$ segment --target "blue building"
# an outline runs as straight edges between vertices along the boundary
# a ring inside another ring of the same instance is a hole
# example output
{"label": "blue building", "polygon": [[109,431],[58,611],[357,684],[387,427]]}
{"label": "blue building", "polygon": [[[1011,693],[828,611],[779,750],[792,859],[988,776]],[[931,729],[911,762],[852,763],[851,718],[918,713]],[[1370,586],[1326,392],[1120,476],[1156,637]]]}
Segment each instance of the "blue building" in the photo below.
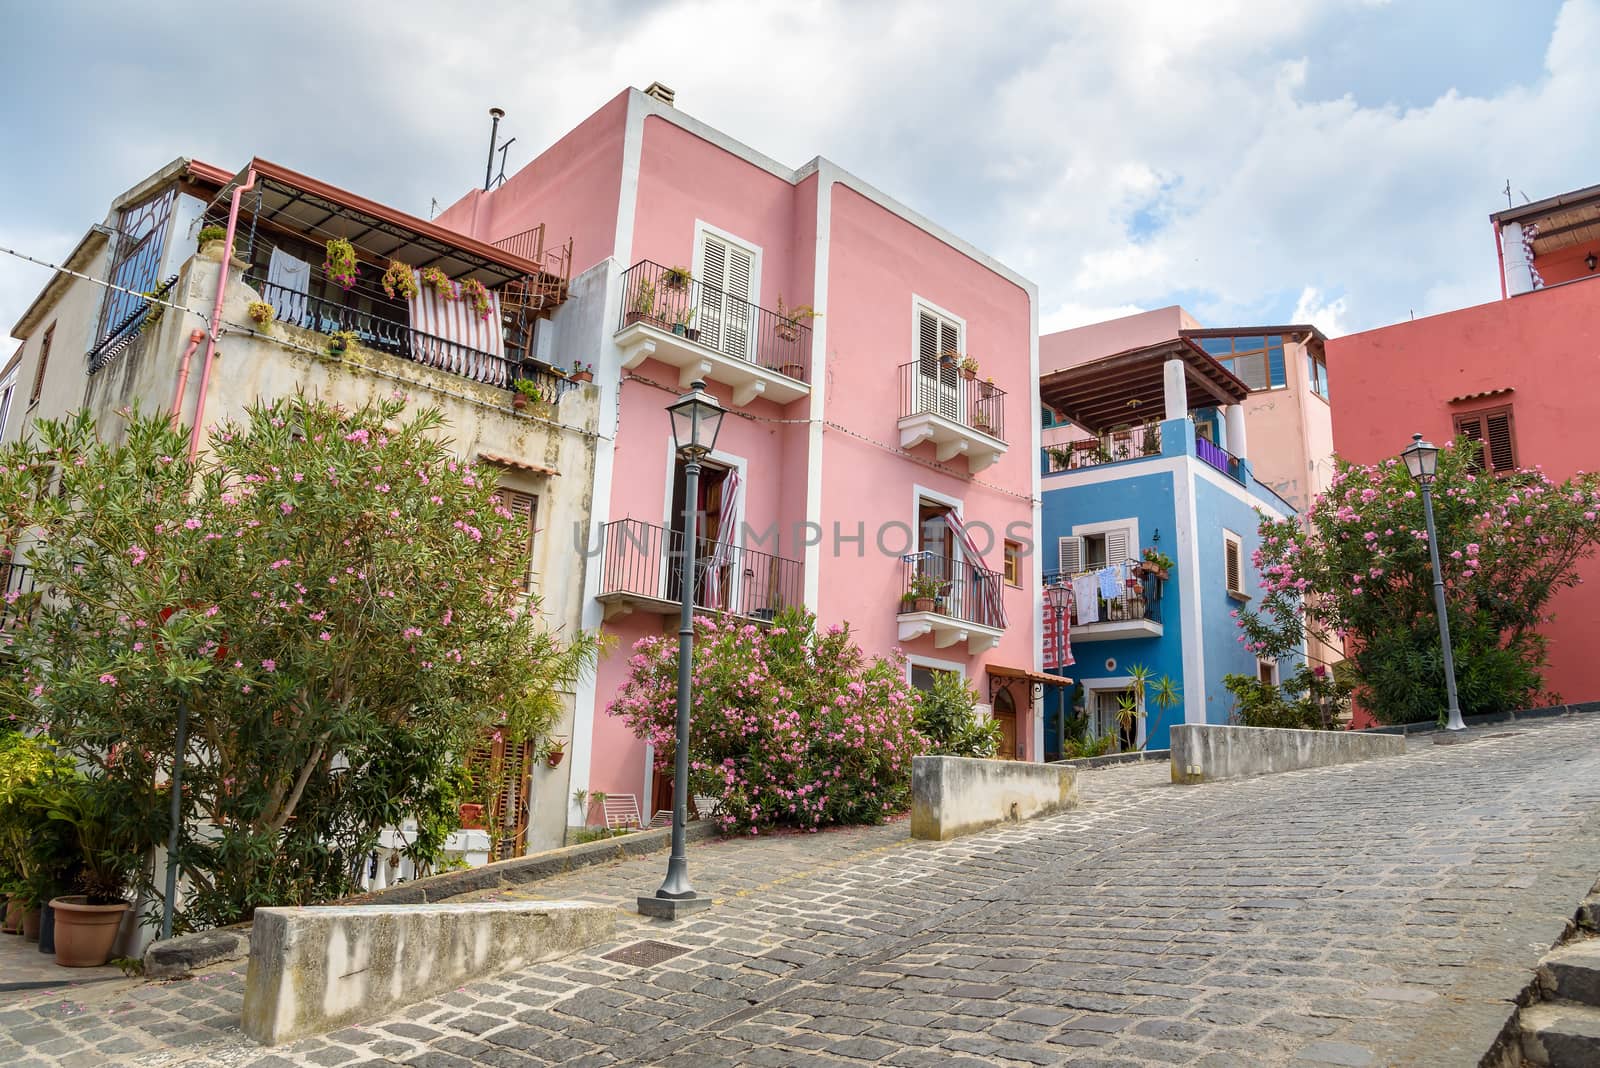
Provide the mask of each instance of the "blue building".
{"label": "blue building", "polygon": [[[1059,582],[1077,590],[1072,607],[1063,614],[1074,664],[1055,668],[1054,618],[1045,619],[1045,669],[1077,681],[1077,688],[1051,688],[1045,711],[1045,757],[1060,753],[1063,730],[1072,735],[1074,718],[1085,717],[1092,736],[1118,733],[1119,747],[1165,748],[1172,722],[1228,723],[1233,705],[1223,677],[1237,672],[1277,681],[1281,666],[1258,659],[1240,644],[1233,613],[1259,596],[1259,578],[1252,563],[1261,512],[1281,519],[1295,514],[1292,508],[1250,474],[1242,404],[1250,389],[1191,341],[1176,339],[1084,362],[1041,377],[1048,444],[1042,449],[1042,560],[1047,588]],[[1148,685],[1141,701],[1135,679],[1139,668],[1177,683],[1182,702],[1169,712],[1157,709]],[[1118,712],[1128,699],[1139,701],[1145,714],[1134,731],[1124,734]],[[1146,552],[1170,559],[1170,568],[1144,566]]]}

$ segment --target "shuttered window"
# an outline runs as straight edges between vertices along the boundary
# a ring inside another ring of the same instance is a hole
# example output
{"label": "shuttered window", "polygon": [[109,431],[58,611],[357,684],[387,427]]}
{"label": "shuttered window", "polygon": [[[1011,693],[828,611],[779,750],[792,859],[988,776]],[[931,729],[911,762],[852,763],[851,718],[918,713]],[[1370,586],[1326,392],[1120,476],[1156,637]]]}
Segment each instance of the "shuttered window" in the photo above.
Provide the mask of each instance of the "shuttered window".
{"label": "shuttered window", "polygon": [[52,322],[43,335],[35,375],[30,393],[29,406],[35,404],[40,399],[56,323]]}
{"label": "shuttered window", "polygon": [[1225,570],[1226,589],[1229,594],[1239,597],[1245,597],[1242,542],[1238,535],[1224,530]]}
{"label": "shuttered window", "polygon": [[525,566],[524,571],[525,588],[532,589],[531,567],[536,529],[538,499],[536,495],[509,489],[502,489],[496,492],[496,498],[512,512],[522,534]]}
{"label": "shuttered window", "polygon": [[529,820],[529,794],[533,755],[531,742],[513,743],[496,731],[486,735],[469,753],[466,761],[469,772],[497,784],[498,788],[488,799],[488,811],[484,814],[485,824],[495,836],[494,859],[501,860],[521,855]]}
{"label": "shuttered window", "polygon": [[1058,570],[1064,575],[1070,575],[1075,574],[1083,570],[1083,539],[1078,537],[1064,536],[1059,538],[1058,545]]}
{"label": "shuttered window", "polygon": [[1456,436],[1463,436],[1476,447],[1475,466],[1499,474],[1515,470],[1518,465],[1516,456],[1512,410],[1509,406],[1457,414],[1454,418]]}
{"label": "shuttered window", "polygon": [[755,260],[755,252],[706,233],[702,238],[701,280],[703,284],[699,321],[702,342],[738,358],[751,359],[751,310]]}
{"label": "shuttered window", "polygon": [[[917,351],[919,392],[919,411],[936,413],[952,419],[959,419],[958,385],[959,371],[957,366],[960,356],[962,340],[960,323],[926,308],[918,307]],[[944,354],[950,354],[948,359],[940,362]]]}

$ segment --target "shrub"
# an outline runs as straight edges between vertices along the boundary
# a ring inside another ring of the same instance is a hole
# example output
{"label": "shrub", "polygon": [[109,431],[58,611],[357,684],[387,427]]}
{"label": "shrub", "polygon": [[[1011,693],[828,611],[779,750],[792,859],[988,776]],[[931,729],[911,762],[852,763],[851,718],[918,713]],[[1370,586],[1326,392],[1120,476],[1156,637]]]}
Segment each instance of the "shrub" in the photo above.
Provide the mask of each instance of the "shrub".
{"label": "shrub", "polygon": [[932,688],[921,693],[916,708],[915,727],[927,739],[932,754],[992,758],[998,750],[1001,737],[1000,724],[991,718],[979,719],[976,714],[977,694],[960,675],[953,672],[934,672]]}
{"label": "shrub", "polygon": [[1308,667],[1303,665],[1281,685],[1263,681],[1255,675],[1229,674],[1224,677],[1224,684],[1234,698],[1233,720],[1243,726],[1325,730],[1340,729],[1340,714],[1349,706],[1350,685],[1322,666]]}
{"label": "shrub", "polygon": [[[811,614],[788,609],[769,628],[697,617],[692,672],[690,792],[720,797],[717,819],[724,830],[751,830],[782,824],[811,829],[827,824],[876,823],[908,806],[912,758],[927,746],[913,724],[918,702],[898,660],[868,659],[853,642],[846,626],[819,630]],[[677,649],[675,641],[649,636],[635,645],[628,678],[609,710],[624,719],[635,735],[653,743],[657,767],[671,773],[675,747]]]}

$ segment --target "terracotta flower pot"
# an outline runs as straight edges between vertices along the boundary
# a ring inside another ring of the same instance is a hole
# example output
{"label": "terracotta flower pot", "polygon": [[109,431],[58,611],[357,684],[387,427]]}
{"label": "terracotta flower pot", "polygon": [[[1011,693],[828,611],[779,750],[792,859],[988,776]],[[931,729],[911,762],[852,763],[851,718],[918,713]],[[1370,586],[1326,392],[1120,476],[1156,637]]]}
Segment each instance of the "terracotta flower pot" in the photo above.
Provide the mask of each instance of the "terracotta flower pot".
{"label": "terracotta flower pot", "polygon": [[575,373],[571,376],[574,381],[587,383],[593,381],[593,376],[592,372],[586,371],[580,371]]}
{"label": "terracotta flower pot", "polygon": [[0,932],[11,934],[20,934],[22,921],[23,909],[21,897],[17,895],[9,895],[5,909],[3,922],[0,922]]}
{"label": "terracotta flower pot", "polygon": [[40,938],[41,915],[41,908],[36,907],[25,910],[22,917],[22,933],[26,941],[35,942]]}
{"label": "terracotta flower pot", "polygon": [[89,905],[82,894],[55,898],[51,903],[55,913],[55,958],[58,965],[66,967],[95,967],[107,964],[120,929],[123,917],[130,907],[126,902],[107,905]]}
{"label": "terracotta flower pot", "polygon": [[483,819],[484,805],[476,803],[464,803],[459,806],[460,818],[462,829],[484,829]]}
{"label": "terracotta flower pot", "polygon": [[523,410],[527,408],[528,404],[528,400],[526,396],[520,392],[514,392],[512,399],[512,406],[514,410]]}
{"label": "terracotta flower pot", "polygon": [[545,754],[547,766],[554,769],[560,765],[564,757],[564,749],[554,749]]}
{"label": "terracotta flower pot", "polygon": [[936,603],[935,599],[931,598],[919,598],[915,600],[915,610],[919,612],[928,612],[934,610]]}

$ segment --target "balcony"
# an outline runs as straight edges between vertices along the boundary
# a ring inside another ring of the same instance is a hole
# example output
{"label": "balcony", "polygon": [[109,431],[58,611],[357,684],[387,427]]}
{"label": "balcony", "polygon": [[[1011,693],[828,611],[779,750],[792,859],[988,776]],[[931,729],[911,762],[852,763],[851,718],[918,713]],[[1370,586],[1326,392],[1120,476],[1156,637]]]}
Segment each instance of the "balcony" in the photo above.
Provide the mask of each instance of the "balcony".
{"label": "balcony", "polygon": [[304,293],[256,278],[247,281],[275,311],[275,321],[321,333],[349,331],[363,346],[497,388],[510,389],[514,380],[529,379],[538,383],[547,401],[554,403],[579,384],[564,377],[537,370],[533,366],[413,329],[410,325],[372,313],[357,306]]}
{"label": "balcony", "polygon": [[[1147,574],[1137,574],[1133,579],[1123,581],[1118,594],[1109,598],[1097,593],[1093,622],[1082,622],[1076,599],[1067,613],[1072,642],[1088,642],[1162,636],[1164,632],[1161,607],[1166,579]],[[1044,585],[1047,589],[1061,581],[1071,587],[1075,579],[1098,574],[1099,569],[1076,573],[1045,572]],[[1129,560],[1129,568],[1141,568],[1139,561]]]}
{"label": "balcony", "polygon": [[1222,447],[1205,438],[1196,438],[1196,456],[1203,462],[1243,484],[1244,480],[1243,468],[1240,459]]}
{"label": "balcony", "polygon": [[1044,448],[1044,473],[1048,474],[1161,455],[1162,449],[1161,432],[1158,422],[1108,431],[1099,437],[1076,440]]}
{"label": "balcony", "polygon": [[641,261],[624,274],[620,319],[615,338],[623,350],[623,368],[634,368],[648,358],[679,368],[680,389],[697,380],[715,381],[733,388],[733,404],[744,407],[759,397],[782,404],[810,395],[811,328],[794,315],[782,315],[650,261]]}
{"label": "balcony", "polygon": [[963,561],[953,561],[938,553],[920,552],[903,556],[903,583],[898,615],[898,640],[904,642],[931,634],[935,648],[945,648],[965,642],[969,654],[977,655],[997,645],[1006,625],[1003,603],[1004,587],[1001,574]]}
{"label": "balcony", "polygon": [[[638,611],[663,616],[677,616],[681,610],[682,533],[636,520],[624,519],[602,525],[600,601],[607,621]],[[720,546],[711,539],[699,538],[696,545],[695,607],[698,611],[728,614],[762,622],[770,621],[782,610],[803,605],[803,565],[799,562],[729,544]]]}
{"label": "balcony", "polygon": [[944,463],[964,454],[973,475],[994,463],[1007,450],[1003,422],[1005,393],[991,382],[964,375],[952,361],[915,360],[899,367],[899,416],[900,446],[908,449],[924,443],[934,443],[936,460]]}

